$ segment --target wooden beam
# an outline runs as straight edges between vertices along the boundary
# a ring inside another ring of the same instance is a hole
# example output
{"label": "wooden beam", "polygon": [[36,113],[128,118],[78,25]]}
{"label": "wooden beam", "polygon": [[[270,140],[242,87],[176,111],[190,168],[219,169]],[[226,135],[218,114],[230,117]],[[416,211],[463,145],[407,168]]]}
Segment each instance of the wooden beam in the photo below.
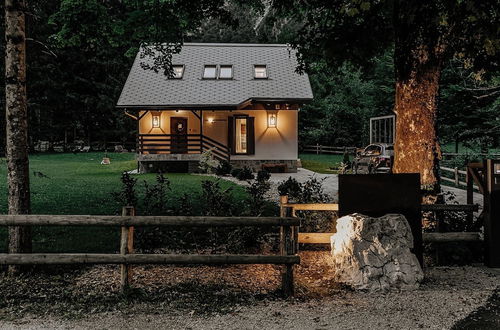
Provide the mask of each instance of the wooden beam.
{"label": "wooden beam", "polygon": [[283,218],[277,217],[218,217],[196,216],[111,216],[89,215],[0,215],[0,226],[106,226],[158,226],[209,227],[216,226],[214,227],[267,226],[296,226],[300,225],[300,218],[287,217]]}
{"label": "wooden beam", "polygon": [[333,232],[331,233],[299,233],[298,235],[298,239],[299,243],[304,244],[330,244],[331,242],[331,236],[335,234]]}
{"label": "wooden beam", "polygon": [[129,113],[125,110],[124,113],[125,115],[130,116],[128,117],[135,119],[133,120],[137,120],[139,119],[138,117],[133,115]]}
{"label": "wooden beam", "polygon": [[195,255],[147,254],[129,254],[125,255],[115,254],[0,254],[0,265],[40,265],[63,264],[202,264],[211,265],[234,264],[300,264],[300,257],[297,255],[287,255],[283,256],[277,255]]}
{"label": "wooden beam", "polygon": [[339,205],[334,203],[316,204],[318,203],[298,204],[287,203],[282,205],[284,207],[288,207],[292,208],[297,211],[299,210],[318,211],[338,211],[339,209]]}
{"label": "wooden beam", "polygon": [[476,242],[483,241],[479,232],[446,232],[444,233],[423,233],[423,241],[426,242],[444,243],[447,242]]}
{"label": "wooden beam", "polygon": [[465,211],[463,212],[471,211],[476,212],[480,209],[478,204],[422,204],[421,206],[421,210],[424,211]]}

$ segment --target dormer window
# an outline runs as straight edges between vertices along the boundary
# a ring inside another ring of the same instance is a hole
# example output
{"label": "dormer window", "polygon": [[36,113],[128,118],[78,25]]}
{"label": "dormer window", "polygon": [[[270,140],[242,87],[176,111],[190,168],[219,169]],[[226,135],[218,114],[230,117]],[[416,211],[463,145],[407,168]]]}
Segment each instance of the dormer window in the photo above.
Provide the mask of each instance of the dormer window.
{"label": "dormer window", "polygon": [[184,71],[184,65],[172,65],[173,73],[173,79],[182,79]]}
{"label": "dormer window", "polygon": [[215,65],[205,65],[204,67],[203,78],[206,79],[216,79],[217,75],[217,66]]}
{"label": "dormer window", "polygon": [[232,79],[233,77],[233,69],[232,65],[220,65],[219,74],[219,79]]}
{"label": "dormer window", "polygon": [[257,79],[266,79],[268,78],[267,67],[266,65],[254,65],[254,78]]}

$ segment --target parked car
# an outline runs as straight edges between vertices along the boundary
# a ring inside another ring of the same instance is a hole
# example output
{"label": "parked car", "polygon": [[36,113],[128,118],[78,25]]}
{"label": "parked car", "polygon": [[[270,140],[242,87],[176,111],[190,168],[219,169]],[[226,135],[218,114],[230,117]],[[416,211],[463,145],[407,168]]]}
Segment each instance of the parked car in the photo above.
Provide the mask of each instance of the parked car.
{"label": "parked car", "polygon": [[357,151],[355,159],[353,161],[353,169],[354,173],[359,174],[386,173],[391,173],[392,169],[394,154],[394,148],[392,144],[378,143],[371,144],[364,148]]}

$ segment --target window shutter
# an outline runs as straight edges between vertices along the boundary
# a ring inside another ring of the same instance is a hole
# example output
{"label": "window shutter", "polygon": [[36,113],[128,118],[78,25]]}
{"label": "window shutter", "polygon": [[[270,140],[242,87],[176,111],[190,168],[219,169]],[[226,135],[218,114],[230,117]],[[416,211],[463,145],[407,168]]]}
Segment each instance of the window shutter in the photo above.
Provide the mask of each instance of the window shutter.
{"label": "window shutter", "polygon": [[229,116],[228,119],[228,146],[230,149],[230,153],[231,155],[235,155],[235,144],[234,133],[235,129],[234,118],[231,116]]}
{"label": "window shutter", "polygon": [[248,128],[247,136],[248,140],[247,145],[247,150],[249,155],[254,155],[255,153],[255,141],[254,122],[255,117],[248,117],[247,120],[247,130]]}

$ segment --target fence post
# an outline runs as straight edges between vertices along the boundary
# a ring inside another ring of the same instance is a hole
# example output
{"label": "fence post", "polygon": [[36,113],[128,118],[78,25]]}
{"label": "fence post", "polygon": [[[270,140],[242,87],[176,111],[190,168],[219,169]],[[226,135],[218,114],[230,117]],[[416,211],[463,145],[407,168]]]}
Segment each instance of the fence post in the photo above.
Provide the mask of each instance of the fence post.
{"label": "fence post", "polygon": [[[472,204],[474,203],[473,196],[473,179],[471,174],[471,170],[472,170],[468,165],[466,168],[466,189],[467,193],[466,198],[467,198],[466,203],[468,204]],[[473,222],[473,211],[468,211],[466,214],[466,224],[467,230],[472,230]]]}
{"label": "fence post", "polygon": [[456,187],[459,187],[459,172],[458,167],[454,167],[454,172],[455,178],[454,176],[455,182]]}
{"label": "fence post", "polygon": [[[133,249],[134,227],[130,226],[122,226],[121,229],[120,251],[120,255],[133,254]],[[132,271],[131,266],[126,264],[120,265],[121,275],[121,292],[125,291],[130,284],[132,279]],[[131,206],[126,206],[122,208],[122,216],[135,216],[135,208]]]}
{"label": "fence post", "polygon": [[[297,243],[298,245],[298,227],[286,226],[280,226],[280,254],[284,256],[289,255],[295,255],[298,250]],[[293,269],[294,265],[288,264],[283,267],[282,276],[282,290],[285,297],[293,296],[294,292],[294,284]],[[280,217],[291,217],[294,213],[292,208],[284,206],[288,203],[288,196],[280,196]]]}
{"label": "fence post", "polygon": [[319,145],[317,142],[316,147],[316,154],[319,154]]}

